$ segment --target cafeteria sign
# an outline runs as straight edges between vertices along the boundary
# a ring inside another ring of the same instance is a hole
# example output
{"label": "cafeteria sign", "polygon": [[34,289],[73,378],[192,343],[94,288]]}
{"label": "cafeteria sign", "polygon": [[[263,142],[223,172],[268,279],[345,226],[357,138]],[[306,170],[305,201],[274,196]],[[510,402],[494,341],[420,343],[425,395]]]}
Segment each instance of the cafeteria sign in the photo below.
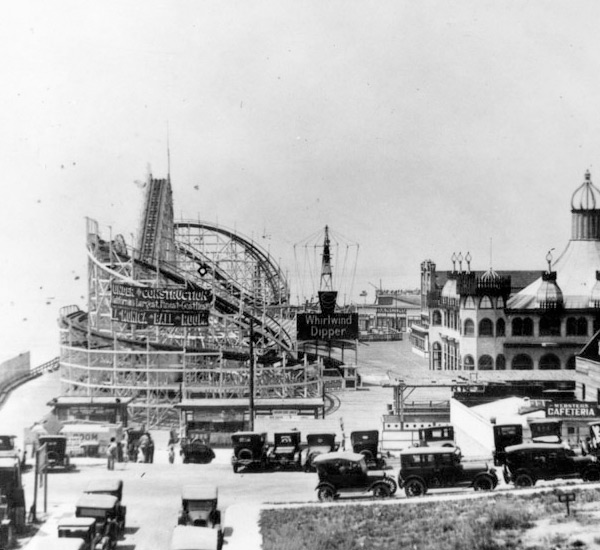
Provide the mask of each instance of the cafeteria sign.
{"label": "cafeteria sign", "polygon": [[549,417],[574,418],[593,418],[599,416],[598,412],[598,408],[594,403],[580,402],[561,402],[559,403],[546,403],[546,416]]}
{"label": "cafeteria sign", "polygon": [[127,323],[145,326],[151,325],[156,326],[195,327],[208,325],[209,313],[213,293],[209,290],[166,287],[138,287],[121,283],[112,282],[111,289],[111,298],[112,320]]}

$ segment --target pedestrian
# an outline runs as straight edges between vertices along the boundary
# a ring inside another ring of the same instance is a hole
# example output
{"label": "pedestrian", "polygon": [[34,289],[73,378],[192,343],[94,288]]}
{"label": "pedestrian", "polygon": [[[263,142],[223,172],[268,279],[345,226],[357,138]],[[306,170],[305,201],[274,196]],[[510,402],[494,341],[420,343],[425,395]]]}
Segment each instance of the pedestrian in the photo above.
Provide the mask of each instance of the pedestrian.
{"label": "pedestrian", "polygon": [[114,466],[117,455],[117,447],[116,438],[112,437],[110,440],[110,444],[107,448],[107,470],[114,470]]}
{"label": "pedestrian", "polygon": [[149,438],[147,449],[147,462],[149,463],[153,463],[154,453],[154,442],[150,435]]}
{"label": "pedestrian", "polygon": [[175,459],[175,447],[174,443],[170,443],[169,446],[168,453],[168,457],[169,463],[173,464]]}

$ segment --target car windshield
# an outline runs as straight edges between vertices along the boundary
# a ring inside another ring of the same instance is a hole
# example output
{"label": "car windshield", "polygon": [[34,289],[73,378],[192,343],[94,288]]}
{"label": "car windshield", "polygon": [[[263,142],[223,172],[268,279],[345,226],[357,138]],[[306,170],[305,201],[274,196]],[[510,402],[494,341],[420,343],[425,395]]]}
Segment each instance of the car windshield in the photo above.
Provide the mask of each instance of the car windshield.
{"label": "car windshield", "polygon": [[209,511],[213,509],[214,505],[214,501],[210,500],[204,500],[200,501],[187,501],[187,508],[189,512],[200,511]]}

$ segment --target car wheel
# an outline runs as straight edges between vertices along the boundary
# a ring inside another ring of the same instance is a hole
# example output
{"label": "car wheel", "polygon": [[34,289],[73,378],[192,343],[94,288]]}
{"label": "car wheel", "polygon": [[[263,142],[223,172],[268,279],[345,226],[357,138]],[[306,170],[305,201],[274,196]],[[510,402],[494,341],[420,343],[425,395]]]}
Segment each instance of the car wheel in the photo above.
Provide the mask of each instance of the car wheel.
{"label": "car wheel", "polygon": [[489,491],[493,490],[494,486],[494,481],[489,475],[483,475],[474,480],[473,486],[475,491]]}
{"label": "car wheel", "polygon": [[532,476],[526,473],[521,473],[516,476],[514,482],[516,487],[531,487],[535,485],[535,482]]}
{"label": "car wheel", "polygon": [[239,465],[235,464],[233,466],[233,471],[234,473],[238,473],[238,466]]}
{"label": "car wheel", "polygon": [[390,488],[390,494],[393,495],[397,492],[397,488],[398,488],[397,484],[394,479],[386,477],[384,481]]}
{"label": "car wheel", "polygon": [[247,448],[242,448],[238,453],[238,458],[244,460],[250,460],[254,457],[251,450]]}
{"label": "car wheel", "polygon": [[596,468],[590,468],[584,472],[583,476],[582,476],[584,481],[589,482],[596,482],[600,481],[600,471]]}
{"label": "car wheel", "polygon": [[373,487],[373,497],[379,499],[388,498],[392,495],[389,484],[384,482],[378,484]]}
{"label": "car wheel", "polygon": [[405,485],[405,493],[407,497],[412,497],[421,496],[425,494],[426,490],[425,484],[421,481],[417,479],[410,479]]}
{"label": "car wheel", "polygon": [[364,450],[360,452],[365,458],[366,461],[368,462],[373,460],[374,458],[372,453],[368,450]]}
{"label": "car wheel", "polygon": [[334,500],[335,496],[335,492],[332,487],[327,486],[319,488],[318,495],[319,501],[324,502],[331,502]]}

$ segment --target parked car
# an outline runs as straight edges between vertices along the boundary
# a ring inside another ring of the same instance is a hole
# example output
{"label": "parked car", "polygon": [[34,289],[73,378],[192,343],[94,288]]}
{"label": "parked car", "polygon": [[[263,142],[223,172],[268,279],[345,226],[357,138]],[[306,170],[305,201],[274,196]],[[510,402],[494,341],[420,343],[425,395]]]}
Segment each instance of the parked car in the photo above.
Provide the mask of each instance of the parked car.
{"label": "parked car", "polygon": [[83,541],[85,550],[105,550],[110,547],[110,542],[107,538],[103,539],[97,528],[95,519],[91,517],[72,517],[74,518],[61,519],[58,524],[58,538],[78,539]]}
{"label": "parked car", "polygon": [[504,476],[506,483],[513,483],[518,487],[527,487],[535,485],[538,480],[549,480],[559,478],[580,478],[586,481],[595,482],[600,481],[600,464],[595,456],[579,456],[572,450],[561,444],[545,443],[526,443],[507,447],[505,451]]}
{"label": "parked car", "polygon": [[213,529],[208,528],[179,525],[174,528],[171,539],[170,546],[170,550],[221,550],[222,546],[222,542],[219,538],[217,532]]}
{"label": "parked car", "polygon": [[368,472],[365,455],[347,451],[324,453],[315,457],[313,462],[319,478],[317,488],[319,501],[331,501],[343,494],[350,493],[370,493],[377,498],[386,498],[392,496],[397,491],[397,484],[393,477],[389,476],[385,473],[377,474]]}
{"label": "parked car", "polygon": [[387,465],[385,460],[379,450],[379,432],[376,430],[371,430],[367,431],[353,431],[350,436],[353,453],[361,454],[365,456],[366,464],[369,469],[376,469],[378,470],[385,469]]}
{"label": "parked car", "polygon": [[521,424],[507,424],[503,425],[496,425],[493,427],[495,448],[493,454],[495,466],[501,466],[504,464],[506,447],[521,444],[523,441],[523,428]]}
{"label": "parked car", "polygon": [[435,446],[452,447],[456,446],[455,440],[454,429],[450,424],[445,426],[432,426],[424,428],[420,428],[418,431],[419,439],[419,446]]}
{"label": "parked car", "polygon": [[234,473],[237,473],[240,467],[247,469],[255,468],[264,469],[268,466],[267,455],[266,433],[250,432],[236,432],[231,436],[233,447],[232,465]]}
{"label": "parked car", "polygon": [[221,512],[218,507],[218,491],[216,487],[212,486],[207,487],[195,485],[187,485],[183,487],[181,497],[182,503],[178,519],[178,525],[189,525],[203,527],[209,527],[218,531],[220,537],[222,536],[221,523]]}
{"label": "parked car", "polygon": [[5,457],[9,458],[18,457],[19,453],[15,445],[16,436],[12,435],[0,435],[0,457]]}
{"label": "parked car", "polygon": [[206,442],[199,438],[195,438],[191,439],[182,439],[180,446],[180,453],[182,457],[182,461],[185,465],[187,463],[208,464],[216,457],[214,451]]}
{"label": "parked car", "polygon": [[40,435],[38,439],[38,444],[40,447],[45,444],[46,446],[47,465],[50,470],[58,468],[61,468],[66,470],[71,468],[70,458],[67,453],[67,437],[59,435]]}
{"label": "parked car", "polygon": [[476,490],[492,490],[498,485],[498,478],[494,469],[485,462],[481,461],[462,462],[462,453],[458,447],[418,447],[407,449],[401,453],[400,458],[399,484],[405,491],[407,497],[424,495],[429,489],[445,487],[459,487],[463,486],[472,487]]}
{"label": "parked car", "polygon": [[117,514],[117,521],[121,532],[124,532],[126,523],[126,506],[122,505],[123,489],[123,481],[119,479],[105,478],[100,478],[102,479],[91,480],[88,484],[84,492],[88,494],[101,494],[110,495],[116,497],[118,501],[116,508]]}
{"label": "parked car", "polygon": [[291,431],[293,432],[274,433],[274,445],[268,451],[268,458],[269,464],[275,467],[301,469],[301,433],[297,431]]}
{"label": "parked car", "polygon": [[116,496],[104,494],[92,494],[84,493],[79,499],[76,504],[75,516],[80,517],[94,518],[97,524],[97,528],[103,540],[108,539],[102,546],[103,550],[109,549],[115,550],[117,545],[117,541],[124,532],[118,520],[119,514],[119,502]]}
{"label": "parked car", "polygon": [[308,472],[316,470],[313,464],[314,459],[321,454],[338,451],[340,445],[335,441],[336,435],[332,433],[321,433],[317,434],[307,434],[307,444],[306,457],[304,465],[304,470]]}

